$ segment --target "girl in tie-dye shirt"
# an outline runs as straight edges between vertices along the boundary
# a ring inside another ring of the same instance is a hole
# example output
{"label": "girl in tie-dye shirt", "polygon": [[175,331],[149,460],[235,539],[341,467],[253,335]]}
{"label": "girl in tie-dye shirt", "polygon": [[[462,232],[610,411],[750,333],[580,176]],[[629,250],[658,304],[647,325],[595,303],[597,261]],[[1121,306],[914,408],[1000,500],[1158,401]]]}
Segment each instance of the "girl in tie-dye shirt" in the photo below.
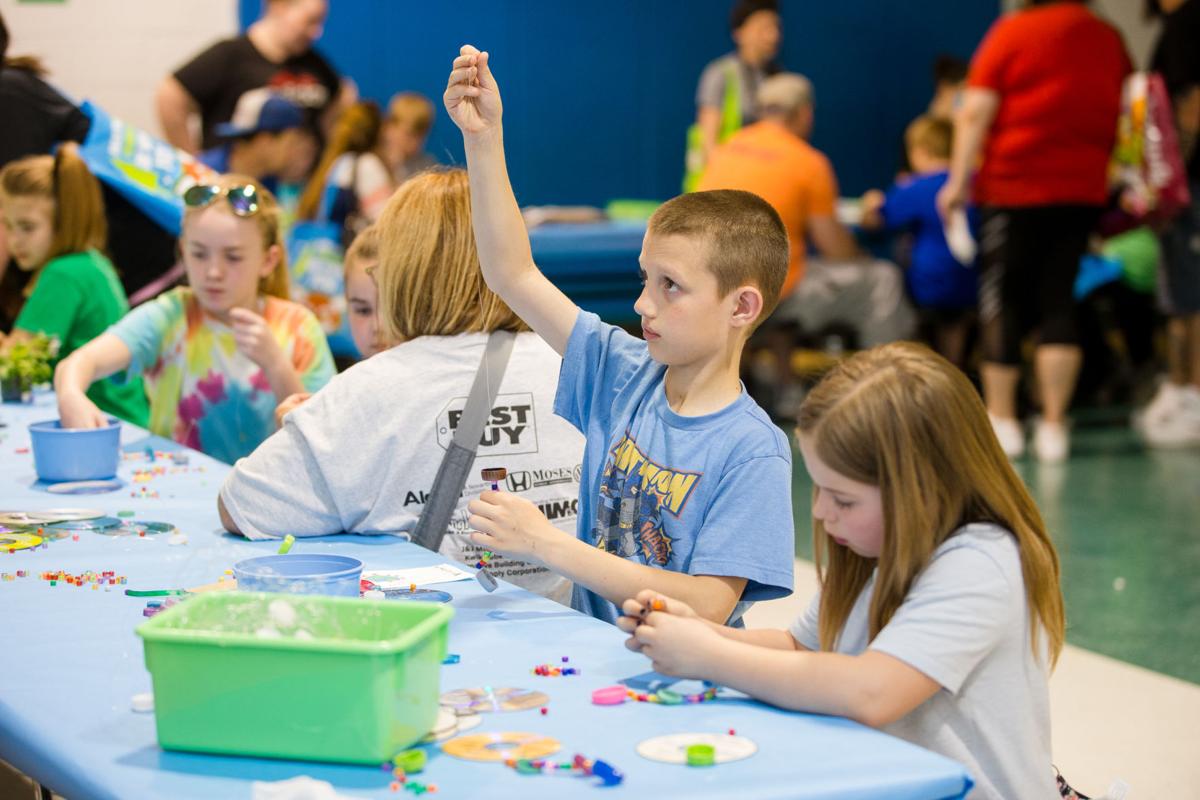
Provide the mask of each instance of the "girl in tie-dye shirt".
{"label": "girl in tie-dye shirt", "polygon": [[196,186],[186,192],[181,249],[190,286],[171,291],[137,308],[61,364],[55,379],[60,412],[64,427],[94,427],[105,424],[103,416],[83,393],[91,382],[112,374],[143,375],[150,402],[150,430],[230,463],[252,452],[275,428],[273,413],[277,403],[295,392],[317,392],[334,374],[333,360],[318,322],[310,311],[289,300],[286,265],[279,227],[279,209],[273,197],[257,181],[227,174],[211,185]]}

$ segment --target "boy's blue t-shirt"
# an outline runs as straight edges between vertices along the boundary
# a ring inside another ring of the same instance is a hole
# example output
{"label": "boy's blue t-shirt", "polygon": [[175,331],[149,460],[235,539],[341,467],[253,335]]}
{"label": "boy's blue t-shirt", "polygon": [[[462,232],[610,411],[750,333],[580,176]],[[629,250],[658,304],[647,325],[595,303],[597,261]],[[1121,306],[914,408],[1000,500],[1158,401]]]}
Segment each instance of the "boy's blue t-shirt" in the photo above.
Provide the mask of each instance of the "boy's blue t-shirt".
{"label": "boy's blue t-shirt", "polygon": [[[737,620],[752,602],[790,595],[793,583],[794,527],[791,503],[791,451],[786,437],[745,391],[733,403],[716,413],[698,417],[681,416],[670,409],[664,390],[665,367],[651,359],[645,342],[601,321],[595,314],[580,311],[563,358],[554,411],[586,434],[578,513],[578,536],[583,540],[641,564],[682,573],[746,578],[748,583],[732,618]],[[576,585],[571,603],[577,610],[614,623],[621,610],[602,597]]]}
{"label": "boy's blue t-shirt", "polygon": [[[971,308],[977,304],[977,271],[974,264],[964,265],[955,259],[946,242],[944,228],[936,204],[936,195],[945,184],[949,173],[941,171],[923,175],[895,184],[888,192],[881,212],[887,230],[911,230],[915,235],[910,265],[906,273],[906,281],[912,298],[919,307],[950,309]],[[968,209],[968,223],[973,235],[978,233],[977,211]]]}

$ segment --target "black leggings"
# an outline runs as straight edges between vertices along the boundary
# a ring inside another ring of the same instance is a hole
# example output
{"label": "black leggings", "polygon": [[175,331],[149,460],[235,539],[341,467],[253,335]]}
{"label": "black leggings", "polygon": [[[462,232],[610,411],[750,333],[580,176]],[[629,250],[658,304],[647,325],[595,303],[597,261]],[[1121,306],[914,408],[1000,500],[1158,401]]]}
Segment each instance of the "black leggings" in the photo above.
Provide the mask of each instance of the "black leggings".
{"label": "black leggings", "polygon": [[1077,344],[1073,289],[1081,258],[1087,249],[1088,239],[1101,211],[1100,207],[1079,205],[1051,205],[1031,207],[986,207],[981,208],[979,305],[981,337],[986,361],[1017,366],[1021,361],[1021,342],[1028,333],[1037,331],[1039,344]]}

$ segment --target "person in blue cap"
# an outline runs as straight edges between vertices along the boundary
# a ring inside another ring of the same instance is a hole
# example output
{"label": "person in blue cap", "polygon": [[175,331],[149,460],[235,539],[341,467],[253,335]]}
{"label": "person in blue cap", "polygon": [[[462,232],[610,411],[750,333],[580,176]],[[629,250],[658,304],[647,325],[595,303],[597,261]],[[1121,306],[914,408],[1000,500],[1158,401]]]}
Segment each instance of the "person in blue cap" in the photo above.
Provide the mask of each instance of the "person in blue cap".
{"label": "person in blue cap", "polygon": [[226,142],[222,145],[202,152],[198,157],[201,162],[220,173],[233,173],[251,176],[261,181],[271,190],[273,178],[286,168],[305,121],[303,111],[291,101],[266,89],[254,89],[244,93],[238,101],[230,121],[216,125],[216,134]]}

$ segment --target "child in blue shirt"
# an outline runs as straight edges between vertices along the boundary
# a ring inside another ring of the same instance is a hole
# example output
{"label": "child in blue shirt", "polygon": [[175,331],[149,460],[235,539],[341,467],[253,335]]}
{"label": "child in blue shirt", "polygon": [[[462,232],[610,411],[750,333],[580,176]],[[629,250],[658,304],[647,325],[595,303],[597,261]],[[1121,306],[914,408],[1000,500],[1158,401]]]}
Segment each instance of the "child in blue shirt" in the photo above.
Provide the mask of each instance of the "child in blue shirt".
{"label": "child in blue shirt", "polygon": [[[936,350],[957,366],[962,366],[966,355],[965,350],[977,302],[977,270],[974,258],[965,264],[958,260],[947,243],[946,230],[936,205],[936,195],[947,180],[954,127],[949,121],[931,116],[922,116],[913,121],[906,130],[905,139],[912,174],[897,182],[886,194],[875,189],[862,197],[863,227],[893,232],[910,231],[914,236],[910,263],[906,272],[906,284],[912,300],[932,327],[932,338]],[[972,235],[977,229],[977,214],[972,208],[967,214]]]}
{"label": "child in blue shirt", "polygon": [[698,614],[713,621],[738,620],[751,601],[784,597],[791,591],[794,535],[791,507],[791,460],[788,440],[746,393],[739,379],[739,362],[746,338],[775,306],[788,267],[787,236],[777,214],[756,195],[730,190],[685,195],[663,205],[650,220],[640,259],[645,288],[634,307],[642,319],[643,341],[581,310],[537,270],[506,170],[502,140],[500,95],[486,54],[466,45],[454,63],[444,100],[451,117],[463,133],[471,185],[473,222],[482,270],[488,285],[564,358],[554,410],[586,434],[576,538],[557,530],[534,505],[506,492],[485,492],[469,505],[476,543],[507,556],[542,564],[574,581],[573,607],[614,623],[622,601],[649,587],[671,587],[690,598]]}

